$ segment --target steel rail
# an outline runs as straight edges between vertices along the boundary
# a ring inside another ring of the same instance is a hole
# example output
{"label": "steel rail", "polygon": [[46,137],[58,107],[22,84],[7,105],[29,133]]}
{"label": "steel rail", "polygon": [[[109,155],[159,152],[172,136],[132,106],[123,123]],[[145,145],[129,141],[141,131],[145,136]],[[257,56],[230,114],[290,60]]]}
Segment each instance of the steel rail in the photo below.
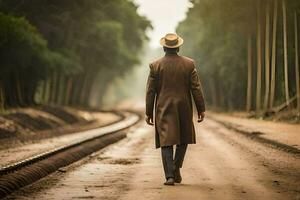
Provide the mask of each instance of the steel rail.
{"label": "steel rail", "polygon": [[80,145],[98,138],[108,134],[111,134],[116,132],[121,131],[132,126],[138,122],[140,118],[141,117],[137,114],[132,112],[127,111],[123,113],[126,115],[124,119],[116,123],[108,125],[103,127],[85,131],[82,131],[82,133],[86,132],[87,136],[81,138],[71,143],[39,154],[22,160],[2,167],[0,167],[0,176],[3,175],[8,174],[21,169],[22,168],[26,166],[28,166],[39,161],[46,159],[54,155]]}

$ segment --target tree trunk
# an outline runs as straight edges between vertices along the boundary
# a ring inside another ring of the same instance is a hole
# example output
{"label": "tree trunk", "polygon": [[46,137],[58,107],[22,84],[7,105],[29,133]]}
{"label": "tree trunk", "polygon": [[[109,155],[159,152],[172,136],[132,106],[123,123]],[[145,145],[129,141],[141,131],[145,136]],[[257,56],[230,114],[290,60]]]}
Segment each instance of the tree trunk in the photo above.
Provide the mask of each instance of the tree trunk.
{"label": "tree trunk", "polygon": [[289,107],[289,92],[288,75],[288,60],[287,43],[287,23],[286,4],[285,0],[282,1],[283,20],[283,31],[284,53],[284,73],[285,91],[285,97],[287,106]]}
{"label": "tree trunk", "polygon": [[264,110],[266,111],[268,108],[269,97],[270,91],[270,4],[271,3],[267,2],[266,9],[266,20],[265,45],[265,87],[264,106]]}
{"label": "tree trunk", "polygon": [[256,111],[258,114],[261,108],[261,86],[262,62],[262,58],[261,54],[262,50],[261,37],[261,14],[260,1],[258,1],[257,6],[257,75],[256,94]]}
{"label": "tree trunk", "polygon": [[274,9],[273,18],[272,35],[272,50],[271,67],[271,77],[270,94],[270,98],[269,109],[272,109],[273,107],[275,94],[276,74],[276,52],[277,34],[277,15],[278,5],[277,0],[274,0]]}
{"label": "tree trunk", "polygon": [[246,109],[248,113],[251,109],[251,107],[252,101],[251,103],[252,97],[252,42],[251,35],[250,32],[248,36],[247,51],[247,66],[248,70],[247,77],[247,96]]}
{"label": "tree trunk", "polygon": [[47,104],[49,104],[50,100],[51,89],[52,75],[50,75],[47,79],[45,83],[46,85],[46,90],[44,102]]}
{"label": "tree trunk", "polygon": [[72,77],[68,77],[67,80],[67,84],[65,94],[64,104],[67,105],[71,104],[70,103],[70,97],[72,89],[73,84]]}
{"label": "tree trunk", "polygon": [[16,72],[16,91],[17,101],[16,103],[20,106],[24,106],[22,91],[21,82],[19,72]]}
{"label": "tree trunk", "polygon": [[41,100],[43,104],[46,104],[47,103],[47,99],[48,85],[48,78],[44,80],[43,83],[43,87],[42,91],[43,89]]}
{"label": "tree trunk", "polygon": [[5,102],[5,98],[2,84],[0,81],[0,111],[4,110]]}
{"label": "tree trunk", "polygon": [[79,104],[79,97],[80,91],[82,87],[81,87],[83,80],[82,82],[82,77],[81,75],[77,75],[73,78],[72,91],[71,89],[70,103],[71,105],[75,105],[78,106]]}
{"label": "tree trunk", "polygon": [[58,105],[59,105],[60,94],[61,88],[62,83],[61,82],[62,77],[61,72],[58,71],[56,74],[56,84],[55,88],[54,103]]}
{"label": "tree trunk", "polygon": [[47,104],[48,104],[52,103],[52,99],[54,88],[54,73],[53,70],[50,74],[48,83],[49,83],[48,98]]}
{"label": "tree trunk", "polygon": [[89,69],[87,69],[85,73],[81,76],[83,76],[83,79],[80,92],[79,95],[79,101],[80,105],[85,106],[85,103],[87,102],[84,102],[85,100],[86,91],[88,79],[89,79]]}
{"label": "tree trunk", "polygon": [[57,83],[57,73],[55,70],[52,74],[51,78],[51,82],[50,97],[50,102],[48,103],[53,103],[51,104],[55,103],[55,99],[57,86],[56,87]]}
{"label": "tree trunk", "polygon": [[296,86],[297,104],[297,111],[300,112],[300,89],[299,66],[299,60],[298,37],[298,26],[297,13],[295,10],[294,14],[294,18],[295,34],[295,66]]}

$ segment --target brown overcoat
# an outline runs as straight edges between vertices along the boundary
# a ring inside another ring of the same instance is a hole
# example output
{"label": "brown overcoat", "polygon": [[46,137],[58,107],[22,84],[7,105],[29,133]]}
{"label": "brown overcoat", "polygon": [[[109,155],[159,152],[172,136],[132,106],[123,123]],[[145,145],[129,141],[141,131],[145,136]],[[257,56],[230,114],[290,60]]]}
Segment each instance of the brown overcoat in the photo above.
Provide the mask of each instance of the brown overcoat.
{"label": "brown overcoat", "polygon": [[195,136],[195,131],[193,121],[192,100],[191,96],[192,94],[198,112],[205,112],[205,107],[203,95],[200,81],[196,70],[194,61],[192,59],[174,54],[169,54],[150,64],[150,71],[147,82],[146,101],[146,116],[153,116],[153,110],[155,110],[155,138],[156,148],[179,144],[189,144],[196,143]]}

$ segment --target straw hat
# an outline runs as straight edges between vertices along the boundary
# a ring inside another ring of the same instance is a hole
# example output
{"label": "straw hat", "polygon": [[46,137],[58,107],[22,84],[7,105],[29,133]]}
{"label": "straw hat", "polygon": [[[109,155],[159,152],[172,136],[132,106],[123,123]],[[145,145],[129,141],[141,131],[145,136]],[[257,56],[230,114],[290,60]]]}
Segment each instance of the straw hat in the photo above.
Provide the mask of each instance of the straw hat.
{"label": "straw hat", "polygon": [[179,47],[183,44],[184,40],[179,36],[177,34],[171,33],[169,33],[164,36],[166,37],[161,38],[160,43],[162,46],[170,48],[175,48]]}

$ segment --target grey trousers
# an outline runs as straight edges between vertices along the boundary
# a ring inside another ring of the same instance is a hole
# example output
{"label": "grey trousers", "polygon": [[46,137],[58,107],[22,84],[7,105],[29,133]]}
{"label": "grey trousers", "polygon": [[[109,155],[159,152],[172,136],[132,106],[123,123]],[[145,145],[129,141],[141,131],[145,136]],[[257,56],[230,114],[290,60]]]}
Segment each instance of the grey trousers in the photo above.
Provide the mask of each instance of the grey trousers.
{"label": "grey trousers", "polygon": [[161,147],[162,161],[166,179],[170,178],[174,178],[174,167],[179,168],[183,167],[182,166],[186,151],[187,147],[187,144],[182,144],[180,145],[176,145],[175,159],[174,157],[173,159],[173,146],[169,146]]}

